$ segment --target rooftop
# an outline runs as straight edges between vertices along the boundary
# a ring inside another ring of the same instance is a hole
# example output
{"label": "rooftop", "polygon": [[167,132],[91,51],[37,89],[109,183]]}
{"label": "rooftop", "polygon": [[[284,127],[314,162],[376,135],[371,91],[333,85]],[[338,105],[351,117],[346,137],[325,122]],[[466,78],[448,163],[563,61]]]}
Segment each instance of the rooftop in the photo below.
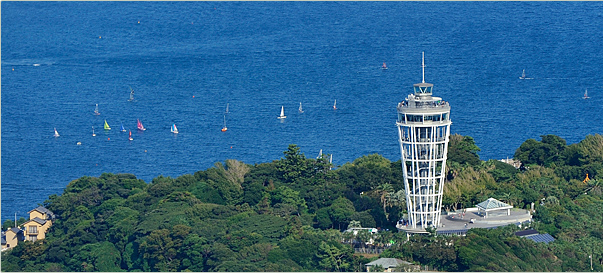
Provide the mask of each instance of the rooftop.
{"label": "rooftop", "polygon": [[39,223],[37,224],[44,225],[46,222],[46,220],[38,218],[39,217],[35,217],[35,218],[28,221],[24,223],[24,225],[28,223],[33,221],[34,222]]}
{"label": "rooftop", "polygon": [[555,239],[550,234],[546,233],[544,234],[539,234],[527,236],[524,237],[527,239],[529,239],[537,243],[543,242],[547,244],[554,241]]}
{"label": "rooftop", "polygon": [[369,266],[381,266],[385,269],[393,267],[396,267],[400,265],[412,265],[412,263],[395,258],[381,258],[371,262],[364,265]]}
{"label": "rooftop", "polygon": [[529,236],[531,235],[540,234],[535,230],[531,229],[529,230],[525,230],[517,232],[515,232],[515,235],[521,237]]}
{"label": "rooftop", "polygon": [[28,212],[30,213],[34,211],[38,211],[42,213],[47,214],[50,219],[54,218],[54,213],[46,208],[41,206],[40,206]]}
{"label": "rooftop", "polygon": [[540,234],[536,230],[530,229],[531,230],[527,230],[516,232],[515,235],[524,238],[529,239],[537,243],[542,242],[547,243],[552,242],[556,239],[549,234],[548,233]]}
{"label": "rooftop", "polygon": [[494,198],[488,198],[487,200],[477,204],[477,208],[484,210],[504,209],[513,207],[509,205]]}

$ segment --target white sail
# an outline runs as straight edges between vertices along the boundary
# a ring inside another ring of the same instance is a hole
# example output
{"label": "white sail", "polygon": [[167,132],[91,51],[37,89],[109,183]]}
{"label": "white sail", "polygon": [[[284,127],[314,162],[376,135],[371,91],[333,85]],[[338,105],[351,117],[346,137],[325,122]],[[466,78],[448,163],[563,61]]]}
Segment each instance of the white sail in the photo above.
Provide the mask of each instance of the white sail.
{"label": "white sail", "polygon": [[224,125],[222,129],[221,130],[222,132],[226,132],[227,130],[225,118],[225,114],[224,117]]}
{"label": "white sail", "polygon": [[524,80],[530,80],[534,78],[530,78],[526,77],[525,70],[526,69],[523,69],[522,74],[523,75],[518,78]]}
{"label": "white sail", "polygon": [[54,129],[54,137],[59,137],[60,136],[57,131],[55,127]]}
{"label": "white sail", "polygon": [[302,104],[300,101],[300,104],[299,109],[298,109],[300,113],[303,113],[304,112],[302,108]]}
{"label": "white sail", "polygon": [[284,116],[284,106],[281,107],[281,112],[279,117],[277,118],[282,119],[286,118],[285,114]]}
{"label": "white sail", "polygon": [[332,161],[333,157],[331,153],[329,162],[331,165],[329,168],[331,171],[332,167]]}
{"label": "white sail", "polygon": [[133,101],[134,99],[134,91],[130,86],[131,91],[129,100],[127,101]]}

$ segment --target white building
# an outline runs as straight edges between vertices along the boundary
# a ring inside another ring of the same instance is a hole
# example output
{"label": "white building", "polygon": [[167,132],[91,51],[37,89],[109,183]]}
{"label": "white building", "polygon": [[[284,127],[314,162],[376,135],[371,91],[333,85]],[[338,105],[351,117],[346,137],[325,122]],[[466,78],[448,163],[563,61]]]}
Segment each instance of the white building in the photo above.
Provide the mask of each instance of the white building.
{"label": "white building", "polygon": [[413,85],[414,93],[408,95],[406,99],[397,105],[398,118],[396,123],[398,130],[406,195],[408,214],[408,224],[410,228],[423,230],[427,227],[438,227],[440,222],[442,198],[445,176],[445,170],[451,121],[449,104],[438,97],[432,96],[433,84],[425,82],[425,68],[423,55],[422,69],[423,73],[423,82]]}

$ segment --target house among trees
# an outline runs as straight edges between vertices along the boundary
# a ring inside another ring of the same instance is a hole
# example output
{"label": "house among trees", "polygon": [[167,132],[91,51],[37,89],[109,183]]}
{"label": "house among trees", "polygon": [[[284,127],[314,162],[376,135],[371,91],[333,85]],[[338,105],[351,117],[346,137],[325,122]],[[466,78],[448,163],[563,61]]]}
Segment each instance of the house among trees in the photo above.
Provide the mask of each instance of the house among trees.
{"label": "house among trees", "polygon": [[412,264],[412,263],[395,258],[381,258],[372,262],[365,264],[366,266],[367,272],[416,272],[420,271],[420,266]]}
{"label": "house among trees", "polygon": [[1,240],[2,244],[2,251],[15,247],[18,243],[19,241],[23,241],[24,239],[24,235],[22,230],[16,227],[12,227],[14,228],[9,228],[6,232],[2,232]]}
{"label": "house among trees", "polygon": [[13,248],[19,243],[17,242],[26,240],[34,242],[40,239],[44,239],[47,231],[52,226],[52,222],[55,218],[54,213],[47,209],[41,206],[29,211],[29,220],[22,224],[20,228],[16,227],[10,228],[5,232],[2,232],[2,251]]}
{"label": "house among trees", "polygon": [[52,226],[52,220],[54,220],[55,216],[51,211],[41,206],[40,206],[30,211],[29,212],[30,216],[30,220],[23,224],[25,235],[26,240],[34,242],[39,239],[44,239],[46,231]]}

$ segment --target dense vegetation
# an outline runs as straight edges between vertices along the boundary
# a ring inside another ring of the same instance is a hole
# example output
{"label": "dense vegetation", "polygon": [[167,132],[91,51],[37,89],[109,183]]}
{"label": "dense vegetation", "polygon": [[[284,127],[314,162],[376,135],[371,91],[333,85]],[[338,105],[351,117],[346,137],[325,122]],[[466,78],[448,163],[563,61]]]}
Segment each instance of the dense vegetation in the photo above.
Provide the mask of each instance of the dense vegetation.
{"label": "dense vegetation", "polygon": [[[443,204],[448,211],[473,206],[489,197],[494,197],[520,208],[528,208],[532,202],[536,204],[534,229],[552,235],[558,240],[548,245],[513,236],[518,227],[511,226],[492,230],[471,230],[466,237],[446,236],[413,236],[408,242],[405,235],[394,231],[396,221],[403,216],[405,206],[401,162],[391,162],[379,155],[367,155],[333,169],[326,159],[307,159],[297,146],[290,145],[280,160],[251,166],[232,159],[207,170],[174,178],[160,176],[147,183],[130,174],[103,174],[99,177],[83,177],[71,182],[61,195],[52,195],[43,205],[59,216],[44,240],[21,243],[13,249],[2,254],[2,271],[365,271],[364,264],[371,260],[354,253],[349,233],[342,233],[348,226],[379,227],[382,231],[374,238],[376,246],[389,247],[380,257],[396,257],[440,270],[453,271],[590,271],[589,255],[593,256],[593,270],[603,271],[603,196],[599,177],[603,175],[603,136],[589,135],[579,143],[570,145],[555,135],[542,136],[542,141],[529,139],[516,150],[515,158],[525,163],[520,170],[499,161],[480,161],[477,153],[479,149],[470,136],[453,135],[450,139],[448,170]],[[365,242],[370,235],[361,232],[356,238]],[[592,180],[582,183],[587,172]],[[14,224],[10,220],[3,223],[3,228]]]}

